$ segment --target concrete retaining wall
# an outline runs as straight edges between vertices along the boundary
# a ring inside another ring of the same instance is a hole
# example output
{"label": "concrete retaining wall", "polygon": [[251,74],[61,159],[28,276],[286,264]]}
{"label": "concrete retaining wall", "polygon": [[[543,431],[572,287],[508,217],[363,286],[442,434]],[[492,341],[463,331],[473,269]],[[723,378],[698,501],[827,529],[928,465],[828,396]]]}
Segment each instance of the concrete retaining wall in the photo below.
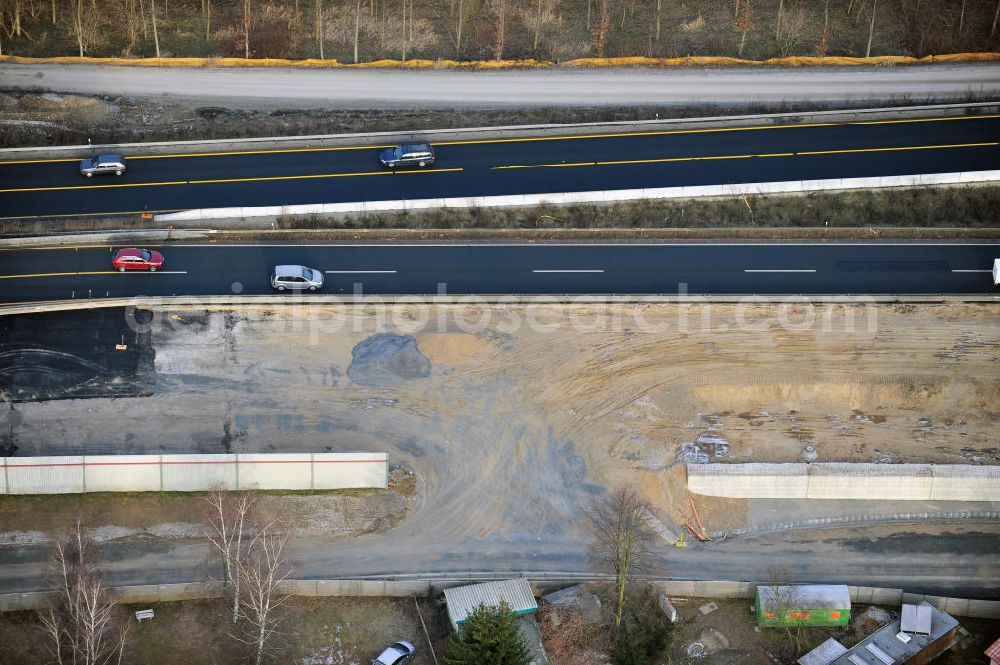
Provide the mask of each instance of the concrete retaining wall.
{"label": "concrete retaining wall", "polygon": [[[450,587],[482,581],[482,575],[469,577],[418,576],[410,579],[287,580],[283,585],[282,591],[294,596],[314,597],[329,596],[380,596],[395,597],[435,595]],[[902,589],[848,586],[852,603],[886,605],[898,605],[905,602],[918,604],[925,600],[952,615],[1000,619],[1000,601],[952,598],[906,593]],[[193,582],[189,583],[117,587],[113,590],[124,603],[154,603],[223,597],[226,590],[220,582]],[[702,598],[753,599],[757,585],[751,582],[723,581],[649,580],[663,593],[672,597]],[[606,581],[606,576],[574,574],[549,574],[511,573],[507,575],[487,575],[486,579],[499,579],[517,575],[527,577],[536,595],[586,581]],[[0,612],[32,610],[48,607],[55,599],[55,594],[47,592],[0,594]]]}
{"label": "concrete retaining wall", "polygon": [[374,201],[300,205],[200,209],[154,215],[159,223],[195,222],[262,217],[276,218],[291,215],[326,215],[413,211],[441,208],[522,207],[546,204],[558,205],[618,202],[636,200],[713,197],[753,196],[771,194],[897,187],[968,184],[1000,181],[1000,170],[898,176],[712,185],[642,189],[594,191],[455,198]]}
{"label": "concrete retaining wall", "polygon": [[749,463],[745,464],[687,464],[688,488],[692,493],[735,498],[840,499],[950,501],[1000,501],[1000,466],[905,464],[888,464],[802,463],[780,464]]}
{"label": "concrete retaining wall", "polygon": [[207,491],[219,486],[231,489],[323,490],[349,488],[386,488],[388,465],[386,453],[286,453],[279,454],[136,455],[0,458],[0,494],[51,494],[97,492],[186,491]]}

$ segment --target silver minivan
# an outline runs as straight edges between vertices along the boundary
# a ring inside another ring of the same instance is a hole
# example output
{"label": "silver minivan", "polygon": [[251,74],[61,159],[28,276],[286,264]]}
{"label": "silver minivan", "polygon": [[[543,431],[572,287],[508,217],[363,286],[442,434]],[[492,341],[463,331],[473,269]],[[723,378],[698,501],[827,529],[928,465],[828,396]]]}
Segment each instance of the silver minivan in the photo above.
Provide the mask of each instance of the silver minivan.
{"label": "silver minivan", "polygon": [[91,177],[95,175],[108,175],[113,174],[119,176],[125,173],[126,169],[123,158],[119,155],[110,154],[106,155],[101,155],[91,159],[82,159],[80,166],[80,173],[87,177]]}
{"label": "silver minivan", "polygon": [[299,265],[279,265],[274,268],[271,277],[271,286],[279,291],[290,290],[303,290],[316,291],[324,285],[324,276],[320,271]]}

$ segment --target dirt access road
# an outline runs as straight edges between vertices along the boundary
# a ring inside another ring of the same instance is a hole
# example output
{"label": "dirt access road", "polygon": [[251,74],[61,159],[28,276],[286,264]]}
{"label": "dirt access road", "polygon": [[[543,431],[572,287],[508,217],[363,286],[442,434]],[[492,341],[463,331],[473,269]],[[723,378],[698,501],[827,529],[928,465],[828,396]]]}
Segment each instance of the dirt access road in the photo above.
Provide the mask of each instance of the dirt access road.
{"label": "dirt access road", "polygon": [[[835,306],[814,311],[802,305],[588,306],[413,306],[343,308],[307,307],[218,312],[156,310],[150,334],[125,337],[136,357],[94,375],[94,362],[72,364],[75,355],[97,358],[90,345],[113,347],[121,339],[111,320],[98,325],[90,312],[4,319],[4,361],[24,364],[0,368],[9,400],[0,411],[0,431],[16,456],[100,453],[323,451],[387,450],[391,460],[415,471],[418,488],[405,517],[392,530],[350,538],[311,536],[296,541],[297,574],[308,577],[489,570],[589,571],[596,567],[588,558],[582,514],[593,499],[621,486],[633,487],[666,523],[690,519],[681,460],[800,461],[810,445],[820,461],[1000,463],[996,424],[1000,399],[1000,308],[991,305]],[[1000,597],[1000,523],[982,523],[783,533],[692,547],[683,553],[661,542],[657,570],[679,577],[828,580]],[[209,552],[202,541],[121,537],[105,547],[112,578],[125,584],[176,581],[208,575]],[[790,515],[892,513],[902,504],[888,502],[787,503],[709,500],[698,499],[707,528],[722,528]],[[39,545],[0,546],[0,588],[17,591],[37,584],[48,551]],[[921,506],[920,510],[966,510],[968,504]],[[114,399],[100,396],[115,385]]]}
{"label": "dirt access road", "polygon": [[246,69],[196,69],[67,65],[28,65],[0,64],[0,88],[100,95],[119,95],[176,100],[193,100],[214,106],[296,108],[333,105],[342,108],[420,108],[565,106],[806,102],[844,105],[852,103],[928,102],[972,98],[995,98],[1000,92],[1000,64],[784,69],[689,69],[531,70],[498,72],[355,70]]}

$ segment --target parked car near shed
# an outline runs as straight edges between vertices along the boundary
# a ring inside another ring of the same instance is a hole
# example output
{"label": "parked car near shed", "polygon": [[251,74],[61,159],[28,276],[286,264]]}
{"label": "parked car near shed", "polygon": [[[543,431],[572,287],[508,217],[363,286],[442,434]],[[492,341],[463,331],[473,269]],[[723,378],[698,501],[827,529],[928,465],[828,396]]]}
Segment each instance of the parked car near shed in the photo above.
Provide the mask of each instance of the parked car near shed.
{"label": "parked car near shed", "polygon": [[386,648],[372,663],[372,665],[403,665],[410,662],[416,651],[414,645],[407,641],[399,641]]}
{"label": "parked car near shed", "polygon": [[80,173],[87,177],[91,177],[95,175],[112,175],[120,176],[126,172],[123,156],[114,154],[107,154],[88,159],[83,159],[80,164]]}

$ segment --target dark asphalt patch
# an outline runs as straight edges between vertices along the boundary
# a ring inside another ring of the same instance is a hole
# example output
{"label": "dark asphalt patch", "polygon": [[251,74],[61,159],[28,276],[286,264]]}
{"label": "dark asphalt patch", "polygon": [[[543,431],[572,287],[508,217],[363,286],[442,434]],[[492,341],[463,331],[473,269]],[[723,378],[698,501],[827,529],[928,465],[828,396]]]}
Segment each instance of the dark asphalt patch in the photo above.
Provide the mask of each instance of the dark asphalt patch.
{"label": "dark asphalt patch", "polygon": [[1000,535],[980,532],[932,534],[921,534],[910,532],[903,532],[875,539],[857,538],[839,539],[832,542],[858,552],[877,554],[888,554],[892,553],[900,555],[913,554],[942,554],[949,555],[958,552],[969,555],[988,555],[1000,552]]}
{"label": "dark asphalt patch", "polygon": [[[65,399],[124,397],[136,397],[150,394],[154,378],[154,354],[150,333],[130,329],[124,308],[58,312],[0,317],[0,402],[26,402]],[[133,320],[147,324],[153,315],[148,311],[137,310]]]}

